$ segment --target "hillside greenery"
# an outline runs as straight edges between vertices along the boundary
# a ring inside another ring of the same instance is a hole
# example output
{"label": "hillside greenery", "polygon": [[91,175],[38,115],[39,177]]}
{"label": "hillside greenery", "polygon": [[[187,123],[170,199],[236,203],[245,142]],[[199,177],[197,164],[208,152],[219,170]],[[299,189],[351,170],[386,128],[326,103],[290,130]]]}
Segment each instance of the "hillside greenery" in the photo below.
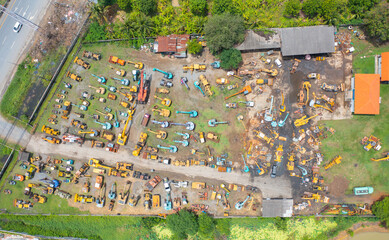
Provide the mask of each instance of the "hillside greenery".
{"label": "hillside greenery", "polygon": [[[99,0],[99,4],[91,8],[92,19],[100,24],[98,26],[92,24],[86,38],[88,41],[101,39],[134,38],[142,38],[160,36],[172,34],[205,34],[204,27],[209,17],[228,13],[233,15],[240,16],[243,20],[243,24],[246,29],[258,29],[278,27],[287,27],[308,26],[322,24],[329,24],[333,25],[363,23],[368,23],[372,29],[367,32],[373,36],[379,36],[384,42],[386,38],[381,36],[384,30],[377,28],[385,23],[385,6],[385,0],[307,0],[302,3],[296,0],[273,0],[269,1],[255,0],[179,0],[179,6],[173,6],[171,0]],[[368,17],[376,14],[378,19],[373,25]],[[374,7],[379,4],[378,8]]]}

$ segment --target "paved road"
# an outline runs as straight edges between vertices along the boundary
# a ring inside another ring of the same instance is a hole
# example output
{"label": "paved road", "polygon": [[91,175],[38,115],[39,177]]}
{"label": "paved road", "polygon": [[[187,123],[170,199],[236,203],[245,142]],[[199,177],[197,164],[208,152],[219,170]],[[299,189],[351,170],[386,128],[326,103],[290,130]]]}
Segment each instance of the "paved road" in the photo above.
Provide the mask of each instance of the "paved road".
{"label": "paved road", "polygon": [[[16,69],[22,55],[30,45],[35,31],[25,23],[19,33],[15,33],[12,29],[16,21],[16,20],[4,13],[0,19],[0,90],[0,101],[7,88]],[[21,16],[36,24],[39,24],[51,0],[12,0],[9,4],[7,8]],[[3,138],[9,136],[8,140],[15,143],[19,142],[23,145],[27,144],[30,135],[22,129],[14,126],[1,117],[0,118],[0,137]]]}
{"label": "paved road", "polygon": [[252,185],[258,187],[262,192],[264,198],[288,198],[292,197],[292,189],[290,179],[286,176],[278,177],[272,180],[269,176],[257,178],[256,177],[254,182],[250,182],[249,175],[240,172],[224,173],[217,172],[216,170],[208,167],[178,167],[170,165],[157,164],[153,161],[134,157],[126,150],[122,149],[117,153],[113,154],[102,149],[90,148],[87,143],[81,147],[76,144],[66,144],[54,145],[44,142],[41,138],[40,134],[36,134],[31,139],[27,147],[27,151],[37,153],[51,155],[55,154],[60,155],[66,158],[85,160],[93,157],[102,160],[109,165],[113,165],[117,162],[120,161],[133,163],[137,167],[148,169],[154,169],[157,171],[164,171],[183,174],[189,177],[201,177],[220,180],[229,183],[236,183],[246,185]]}

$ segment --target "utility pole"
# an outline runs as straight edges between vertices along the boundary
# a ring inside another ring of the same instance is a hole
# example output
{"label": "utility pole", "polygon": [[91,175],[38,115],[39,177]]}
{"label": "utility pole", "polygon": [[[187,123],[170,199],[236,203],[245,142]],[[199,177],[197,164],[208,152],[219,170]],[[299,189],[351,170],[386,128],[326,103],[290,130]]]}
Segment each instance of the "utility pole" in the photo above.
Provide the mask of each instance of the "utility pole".
{"label": "utility pole", "polygon": [[35,30],[35,31],[39,31],[40,27],[40,26],[23,17],[11,10],[0,5],[0,11],[4,13],[18,21],[29,26]]}

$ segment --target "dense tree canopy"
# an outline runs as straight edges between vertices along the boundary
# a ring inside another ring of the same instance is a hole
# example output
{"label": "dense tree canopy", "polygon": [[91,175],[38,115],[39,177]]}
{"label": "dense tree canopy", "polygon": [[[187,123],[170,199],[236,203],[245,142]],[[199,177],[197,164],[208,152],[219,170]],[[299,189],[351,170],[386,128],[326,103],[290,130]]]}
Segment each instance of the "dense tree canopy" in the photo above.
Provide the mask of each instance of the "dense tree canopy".
{"label": "dense tree canopy", "polygon": [[227,70],[232,69],[237,69],[242,60],[241,52],[239,50],[232,48],[233,49],[223,50],[220,55],[221,65],[222,68]]}
{"label": "dense tree canopy", "polygon": [[381,221],[385,223],[388,228],[389,226],[389,197],[385,197],[384,199],[375,203],[372,207],[372,211],[374,215],[378,217]]}
{"label": "dense tree canopy", "polygon": [[148,16],[152,16],[156,14],[157,10],[157,1],[155,0],[133,0],[133,4],[138,10],[142,12]]}
{"label": "dense tree canopy", "polygon": [[207,45],[212,53],[217,53],[224,49],[231,49],[234,45],[243,41],[245,36],[245,31],[243,19],[239,16],[236,16],[229,13],[225,13],[221,15],[216,15],[209,18],[206,24],[204,29],[205,35],[207,41]]}
{"label": "dense tree canopy", "polygon": [[106,7],[104,6],[109,6],[115,4],[116,2],[116,0],[98,0],[98,4],[103,6]]}
{"label": "dense tree canopy", "polygon": [[214,0],[213,3],[212,14],[214,15],[223,14],[224,12],[228,12],[234,14],[238,13],[237,12],[237,10],[232,0]]}
{"label": "dense tree canopy", "polygon": [[198,233],[201,238],[206,239],[213,239],[214,231],[215,233],[215,223],[213,219],[205,213],[201,213],[198,218],[199,228]]}
{"label": "dense tree canopy", "polygon": [[348,4],[349,8],[353,13],[358,14],[358,15],[368,11],[379,1],[377,0],[348,0]]}
{"label": "dense tree canopy", "polygon": [[338,8],[342,6],[338,0],[306,0],[308,1],[304,1],[302,9],[310,18],[314,18],[317,17],[321,18],[327,22],[332,22],[332,21],[338,14]]}
{"label": "dense tree canopy", "polygon": [[365,17],[364,21],[368,35],[382,42],[389,41],[389,3],[385,1],[382,1],[381,3],[377,5],[368,12]]}
{"label": "dense tree canopy", "polygon": [[188,235],[193,235],[197,233],[198,229],[198,224],[197,219],[195,214],[184,209],[185,210],[182,210],[177,214],[168,215],[166,220],[167,226],[173,233],[177,239],[186,239]]}
{"label": "dense tree canopy", "polygon": [[206,16],[208,13],[208,5],[206,0],[190,0],[189,2],[189,6],[191,11],[194,15],[201,16]]}
{"label": "dense tree canopy", "polygon": [[298,16],[300,11],[302,7],[300,1],[301,0],[288,0],[290,1],[286,2],[284,13],[285,16],[289,16],[294,17]]}
{"label": "dense tree canopy", "polygon": [[123,10],[127,12],[131,11],[131,0],[117,0],[117,3],[119,7]]}

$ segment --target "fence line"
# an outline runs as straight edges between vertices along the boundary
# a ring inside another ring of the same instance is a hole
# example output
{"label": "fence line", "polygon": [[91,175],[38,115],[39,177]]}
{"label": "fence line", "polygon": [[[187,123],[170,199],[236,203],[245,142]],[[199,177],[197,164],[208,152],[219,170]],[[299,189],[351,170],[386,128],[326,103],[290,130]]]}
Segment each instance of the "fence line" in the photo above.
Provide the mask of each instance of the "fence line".
{"label": "fence line", "polygon": [[10,162],[11,160],[12,162],[14,151],[15,153],[15,148],[13,148],[12,152],[11,152],[6,161],[0,173],[0,179],[2,179],[3,175],[5,172]]}

